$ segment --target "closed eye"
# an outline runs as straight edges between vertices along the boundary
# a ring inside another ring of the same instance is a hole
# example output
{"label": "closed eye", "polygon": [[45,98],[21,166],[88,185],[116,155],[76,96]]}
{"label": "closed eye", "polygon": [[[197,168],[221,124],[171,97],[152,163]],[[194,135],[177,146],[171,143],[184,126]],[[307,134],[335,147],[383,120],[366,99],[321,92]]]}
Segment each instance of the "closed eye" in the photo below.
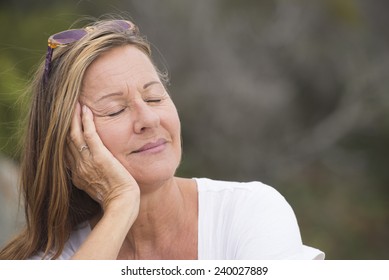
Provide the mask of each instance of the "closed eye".
{"label": "closed eye", "polygon": [[109,117],[113,117],[118,115],[122,113],[125,109],[125,108],[122,109],[116,112],[109,114],[106,115]]}
{"label": "closed eye", "polygon": [[147,99],[149,100],[145,100],[145,102],[150,103],[157,103],[161,102],[162,99]]}

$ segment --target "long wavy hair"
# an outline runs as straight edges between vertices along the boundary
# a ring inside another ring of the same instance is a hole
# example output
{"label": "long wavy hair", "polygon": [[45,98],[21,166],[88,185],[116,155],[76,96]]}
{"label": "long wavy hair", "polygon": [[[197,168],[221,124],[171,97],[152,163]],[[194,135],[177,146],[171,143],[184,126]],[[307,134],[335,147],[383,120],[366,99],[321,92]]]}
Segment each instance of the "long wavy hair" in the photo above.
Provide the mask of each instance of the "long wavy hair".
{"label": "long wavy hair", "polygon": [[[0,259],[26,259],[39,252],[43,252],[45,257],[56,259],[61,253],[74,227],[98,214],[101,210],[100,206],[85,193],[73,185],[71,178],[71,172],[67,167],[66,160],[67,138],[73,113],[80,94],[84,74],[90,64],[103,53],[115,47],[126,45],[133,45],[145,53],[151,60],[151,48],[146,39],[137,32],[115,28],[110,24],[106,24],[110,19],[96,21],[88,26],[93,26],[92,31],[87,33],[83,38],[67,46],[55,48],[52,59],[50,71],[46,83],[44,76],[44,60],[41,64],[34,76],[29,89],[32,98],[28,118],[22,154],[20,188],[25,209],[26,227],[0,251]],[[163,81],[163,74],[158,71]]]}

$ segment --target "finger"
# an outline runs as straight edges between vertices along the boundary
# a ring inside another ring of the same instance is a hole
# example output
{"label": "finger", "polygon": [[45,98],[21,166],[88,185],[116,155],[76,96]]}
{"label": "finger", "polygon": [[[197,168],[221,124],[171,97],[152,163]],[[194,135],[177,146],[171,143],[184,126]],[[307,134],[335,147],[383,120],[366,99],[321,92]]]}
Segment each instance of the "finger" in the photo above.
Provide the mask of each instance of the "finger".
{"label": "finger", "polygon": [[86,152],[87,148],[84,137],[83,132],[81,114],[81,106],[78,101],[73,115],[70,130],[70,134],[69,132],[71,142],[69,146],[74,157],[78,157],[79,154],[83,157],[88,156],[89,153]]}
{"label": "finger", "polygon": [[[77,168],[77,163],[80,164],[80,155],[78,151],[74,148],[74,145],[72,145],[67,147],[66,154],[67,167],[68,167],[70,173],[69,173],[74,186],[82,190],[84,190],[85,184],[85,180],[83,180],[83,176],[79,173],[81,169]],[[79,167],[82,165],[78,165]],[[78,159],[77,161],[75,160]]]}
{"label": "finger", "polygon": [[77,152],[76,146],[76,142],[80,142],[81,141],[76,139],[81,137],[78,136],[80,133],[78,128],[79,124],[77,124],[77,118],[80,114],[80,105],[77,101],[76,107],[74,111],[72,116],[71,123],[69,131],[67,138],[67,147],[66,151],[67,155],[67,159],[71,167],[73,168],[75,164],[75,161],[78,155]]}
{"label": "finger", "polygon": [[84,141],[83,140],[82,126],[81,115],[81,107],[79,103],[80,102],[77,102],[76,107],[73,114],[69,133],[70,139],[74,144],[76,146],[82,145]]}
{"label": "finger", "polygon": [[71,141],[69,136],[68,139],[69,139],[67,145],[68,143],[67,147],[68,151],[67,151],[72,157],[74,161],[78,156],[79,158],[79,154],[80,154],[77,147],[76,146],[76,145],[72,139]]}
{"label": "finger", "polygon": [[76,174],[75,169],[76,171],[76,162],[71,150],[70,146],[69,145],[66,149],[65,159],[66,161],[66,166],[70,173],[69,174],[72,181],[75,186],[79,185],[75,182],[75,181],[77,177]]}
{"label": "finger", "polygon": [[91,110],[85,105],[83,105],[82,110],[82,117],[83,133],[85,141],[91,151],[91,153],[93,153],[104,150],[105,147],[97,133],[95,125],[93,119],[93,114]]}
{"label": "finger", "polygon": [[65,160],[66,166],[67,168],[72,170],[74,168],[75,164],[75,160],[73,155],[72,148],[70,143],[69,142],[65,150]]}

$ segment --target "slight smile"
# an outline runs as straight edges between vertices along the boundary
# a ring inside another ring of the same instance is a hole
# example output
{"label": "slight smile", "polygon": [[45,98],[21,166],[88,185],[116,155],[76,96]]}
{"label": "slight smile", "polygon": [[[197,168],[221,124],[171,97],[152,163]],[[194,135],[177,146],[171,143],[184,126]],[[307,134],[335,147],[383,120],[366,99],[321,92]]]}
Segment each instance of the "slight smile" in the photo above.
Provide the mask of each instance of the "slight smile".
{"label": "slight smile", "polygon": [[144,145],[140,148],[132,152],[133,153],[143,153],[147,152],[148,153],[157,153],[161,151],[165,148],[165,144],[168,142],[165,139],[161,138],[154,142],[150,142]]}

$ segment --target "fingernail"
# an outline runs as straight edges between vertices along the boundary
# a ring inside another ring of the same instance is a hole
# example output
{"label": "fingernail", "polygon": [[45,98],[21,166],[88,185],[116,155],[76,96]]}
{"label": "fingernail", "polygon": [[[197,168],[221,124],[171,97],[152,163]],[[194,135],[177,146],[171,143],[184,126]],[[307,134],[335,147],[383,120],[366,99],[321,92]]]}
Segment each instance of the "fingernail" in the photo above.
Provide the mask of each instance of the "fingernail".
{"label": "fingernail", "polygon": [[86,105],[83,105],[82,108],[82,112],[85,113],[89,110],[88,109]]}

